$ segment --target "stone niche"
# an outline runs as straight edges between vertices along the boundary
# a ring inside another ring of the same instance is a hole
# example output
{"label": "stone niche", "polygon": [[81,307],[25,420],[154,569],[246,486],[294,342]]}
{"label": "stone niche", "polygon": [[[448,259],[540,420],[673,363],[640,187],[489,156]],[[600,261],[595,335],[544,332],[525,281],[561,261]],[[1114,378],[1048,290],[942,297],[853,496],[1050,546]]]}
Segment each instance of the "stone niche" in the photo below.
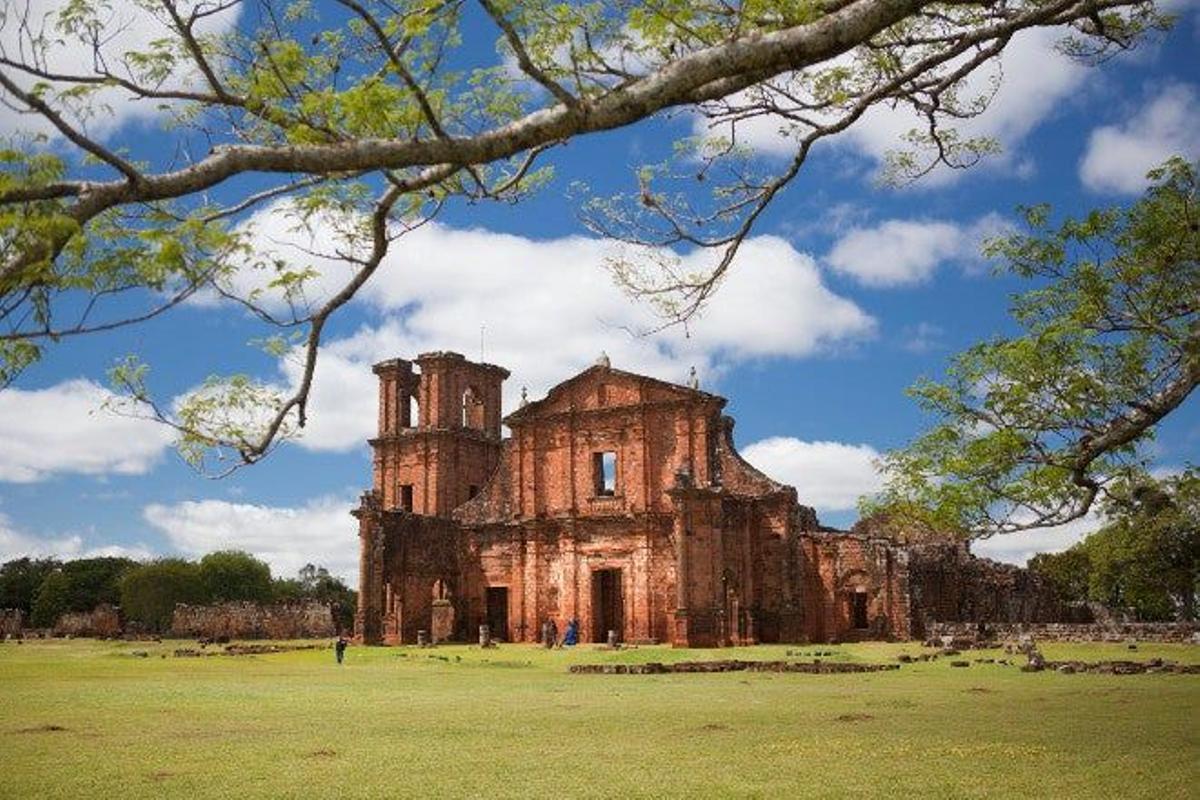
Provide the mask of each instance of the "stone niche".
{"label": "stone niche", "polygon": [[451,640],[454,636],[456,616],[453,605],[449,599],[437,599],[432,602],[432,610],[431,633],[432,641],[436,644]]}

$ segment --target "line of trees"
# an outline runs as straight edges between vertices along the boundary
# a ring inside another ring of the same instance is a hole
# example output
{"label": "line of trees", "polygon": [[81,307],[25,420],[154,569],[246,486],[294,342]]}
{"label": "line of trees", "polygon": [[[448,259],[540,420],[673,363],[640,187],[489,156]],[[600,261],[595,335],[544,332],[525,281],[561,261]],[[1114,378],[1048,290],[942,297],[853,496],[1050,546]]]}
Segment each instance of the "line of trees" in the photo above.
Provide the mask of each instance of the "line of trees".
{"label": "line of trees", "polygon": [[161,558],[146,563],[118,557],[87,558],[63,562],[52,558],[19,558],[0,565],[0,607],[22,609],[35,627],[52,627],[63,613],[89,611],[102,604],[119,605],[128,621],[138,623],[151,631],[167,630],[177,603],[200,604],[234,601],[266,603],[312,600],[331,604],[339,627],[351,627],[357,596],[341,579],[330,574],[326,568],[307,563],[294,578],[273,578],[268,564],[243,551],[229,550],[210,553],[195,562],[180,558]]}
{"label": "line of trees", "polygon": [[1143,621],[1197,620],[1197,595],[1200,591],[1200,474],[1191,469],[1160,481],[1144,481],[1132,486],[1118,508],[1109,506],[1107,524],[1064,552],[1038,555],[1029,560],[1029,568],[1047,577],[1065,599],[1098,601],[1111,608],[1131,610]]}

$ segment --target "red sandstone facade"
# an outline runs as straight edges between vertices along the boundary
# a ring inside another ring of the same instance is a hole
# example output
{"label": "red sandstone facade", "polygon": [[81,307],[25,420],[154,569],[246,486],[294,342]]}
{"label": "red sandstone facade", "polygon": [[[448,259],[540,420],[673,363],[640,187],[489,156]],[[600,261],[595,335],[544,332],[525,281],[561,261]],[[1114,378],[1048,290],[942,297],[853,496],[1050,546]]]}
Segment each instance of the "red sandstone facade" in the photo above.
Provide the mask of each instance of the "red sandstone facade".
{"label": "red sandstone facade", "polygon": [[[512,435],[501,439],[501,387],[509,372],[495,365],[472,363],[456,353],[426,353],[412,362],[396,359],[376,365],[380,391],[379,436],[373,440],[374,485],[356,510],[361,550],[356,636],[368,643],[412,643],[423,630],[434,640],[467,639],[484,623],[502,641],[536,641],[547,618],[563,630],[569,619],[579,619],[581,641],[604,641],[612,630],[620,640],[694,646],[920,636],[927,609],[959,601],[938,586],[915,592],[909,577],[913,551],[886,538],[822,530],[812,509],[798,503],[795,489],[774,482],[741,459],[732,445],[733,420],[722,415],[723,397],[611,368],[605,359],[503,418]],[[950,555],[973,562],[962,545],[942,545],[937,560]]]}

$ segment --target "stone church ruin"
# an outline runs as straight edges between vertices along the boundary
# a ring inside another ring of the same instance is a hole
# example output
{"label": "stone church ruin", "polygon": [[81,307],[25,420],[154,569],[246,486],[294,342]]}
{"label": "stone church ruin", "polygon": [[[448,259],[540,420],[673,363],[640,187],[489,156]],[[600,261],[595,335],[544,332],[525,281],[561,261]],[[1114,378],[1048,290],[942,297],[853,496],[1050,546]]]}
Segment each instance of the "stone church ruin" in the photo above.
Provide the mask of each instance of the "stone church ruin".
{"label": "stone church ruin", "polygon": [[1059,620],[1064,611],[1047,587],[1027,571],[972,557],[963,542],[902,543],[865,524],[849,532],[822,527],[813,509],[800,503],[795,488],[778,483],[744,461],[733,446],[733,420],[722,414],[726,399],[701,390],[611,368],[606,358],[502,418],[501,395],[508,370],[448,352],[431,352],[410,361],[395,359],[374,365],[379,381],[378,435],[372,439],[374,483],[356,510],[361,550],[356,635],[363,642],[389,644],[468,639],[484,624],[501,641],[537,642],[544,621],[554,619],[560,631],[575,618],[583,642],[604,642],[612,630],[619,641],[692,647],[921,637],[934,622],[1038,622]]}

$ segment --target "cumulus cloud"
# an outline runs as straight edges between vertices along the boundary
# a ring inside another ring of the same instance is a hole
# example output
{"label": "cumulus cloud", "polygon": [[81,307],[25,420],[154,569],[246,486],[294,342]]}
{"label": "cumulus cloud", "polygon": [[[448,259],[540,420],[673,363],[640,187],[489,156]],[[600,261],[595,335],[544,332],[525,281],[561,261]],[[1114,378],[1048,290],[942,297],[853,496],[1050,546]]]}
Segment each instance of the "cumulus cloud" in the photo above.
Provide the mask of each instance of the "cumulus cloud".
{"label": "cumulus cloud", "polygon": [[85,546],[83,537],[77,534],[67,535],[52,534],[39,535],[20,529],[4,514],[0,512],[0,563],[23,557],[72,559],[111,556],[144,559],[152,557],[152,553],[145,545],[127,546],[114,544],[91,547]]}
{"label": "cumulus cloud", "polygon": [[348,498],[329,496],[314,499],[299,507],[279,507],[214,500],[186,501],[170,505],[154,503],[143,508],[143,519],[162,532],[173,545],[188,556],[198,557],[215,550],[236,549],[247,551],[267,562],[276,576],[292,577],[307,563],[319,564],[356,585],[358,554],[355,524],[349,513],[353,505]]}
{"label": "cumulus cloud", "polygon": [[1001,216],[992,213],[966,225],[936,220],[888,220],[874,226],[857,226],[849,229],[835,244],[824,260],[834,271],[850,276],[863,285],[874,288],[886,288],[919,284],[928,281],[940,264],[955,260],[968,271],[975,271],[981,263],[980,251],[983,241],[1004,231],[1008,225]]}
{"label": "cumulus cloud", "polygon": [[867,444],[858,445],[827,441],[805,441],[790,437],[772,437],[749,445],[741,450],[744,458],[772,478],[797,488],[799,502],[825,512],[853,510],[861,496],[876,493],[882,486],[881,478],[875,467],[879,452]]}
{"label": "cumulus cloud", "polygon": [[[987,110],[981,115],[954,124],[963,139],[987,136],[1001,144],[1004,155],[992,159],[993,164],[1020,164],[1017,174],[1028,174],[1033,167],[1027,159],[1017,160],[1015,156],[1026,136],[1081,87],[1089,71],[1054,48],[1059,32],[1047,29],[1032,29],[1018,33],[999,58],[976,70],[966,81],[959,94],[964,106],[972,98],[991,96]],[[835,141],[879,165],[890,151],[906,149],[905,135],[914,130],[926,130],[928,122],[907,106],[876,105]],[[767,155],[793,156],[795,132],[790,122],[781,117],[765,115],[737,123],[737,141]],[[923,178],[920,185],[945,185],[956,181],[965,172],[940,166]],[[696,132],[702,136],[723,131],[709,131],[705,120],[696,120]],[[847,65],[846,59],[830,66]]]}
{"label": "cumulus cloud", "polygon": [[1087,148],[1079,167],[1080,178],[1086,187],[1094,191],[1133,194],[1141,192],[1147,186],[1146,173],[1175,154],[1191,159],[1200,154],[1200,101],[1194,86],[1174,84],[1165,87],[1132,117],[1120,124],[1099,127],[1090,134]]}
{"label": "cumulus cloud", "polygon": [[[60,75],[93,75],[96,56],[91,46],[61,32],[57,27],[58,16],[71,0],[7,0],[0,22],[0,52],[17,61],[29,63],[32,54],[31,39],[44,37],[47,44],[40,64],[46,71]],[[100,53],[108,67],[118,77],[137,80],[127,65],[127,54],[150,51],[152,41],[171,37],[171,29],[163,18],[135,0],[111,0],[98,6]],[[70,105],[54,104],[71,122],[84,124],[92,135],[103,136],[110,134],[127,122],[162,116],[162,101],[136,98],[125,90],[114,86],[94,92],[84,102],[95,112],[89,116],[80,114]],[[59,136],[58,130],[40,116],[17,113],[6,105],[0,105],[0,136],[20,132]],[[194,31],[200,36],[218,35],[231,30],[237,22],[242,4],[233,4],[228,8],[198,21]],[[193,87],[200,77],[198,71],[182,69],[175,72],[167,85],[173,88]],[[28,89],[42,80],[6,66],[6,74],[23,89]],[[177,5],[185,18],[196,8],[213,8],[218,4],[204,0],[185,0]],[[67,88],[69,84],[50,84],[58,88]]]}
{"label": "cumulus cloud", "polygon": [[1045,552],[1055,553],[1062,552],[1083,539],[1101,526],[1102,521],[1098,514],[1091,514],[1067,524],[1044,529],[996,536],[973,542],[970,550],[978,556],[1023,566],[1032,556]]}
{"label": "cumulus cloud", "polygon": [[41,390],[0,389],[0,475],[0,481],[24,483],[40,481],[57,474],[70,473],[93,475],[117,474],[128,475],[145,474],[156,464],[172,439],[172,434],[165,426],[147,421],[119,416],[104,409],[105,403],[115,397],[112,393],[90,380],[74,379]]}
{"label": "cumulus cloud", "polygon": [[[603,348],[615,367],[682,381],[693,364],[709,387],[731,363],[746,359],[808,356],[872,336],[876,322],[853,302],[828,290],[813,259],[776,236],[759,236],[746,242],[713,303],[685,330],[674,327],[651,337],[631,334],[659,324],[646,305],[633,301],[614,284],[604,264],[617,252],[614,242],[577,236],[538,239],[480,229],[463,230],[432,223],[403,236],[356,301],[379,313],[381,321],[323,346],[302,446],[319,450],[341,450],[361,446],[375,422],[376,387],[369,364],[386,358],[409,357],[430,350],[453,349],[475,359],[482,357],[511,369],[505,406],[512,409],[523,385],[533,397],[594,362]],[[281,204],[251,220],[257,252],[272,253],[292,264],[305,249],[333,238],[326,229],[298,231]],[[305,258],[295,264],[314,267],[320,275],[307,293],[314,301],[333,292],[346,272],[343,264]],[[701,250],[682,255],[683,270],[700,270],[715,256]],[[301,370],[294,358],[282,359],[280,384],[294,385]],[[260,274],[239,276],[241,292],[263,286]]]}

